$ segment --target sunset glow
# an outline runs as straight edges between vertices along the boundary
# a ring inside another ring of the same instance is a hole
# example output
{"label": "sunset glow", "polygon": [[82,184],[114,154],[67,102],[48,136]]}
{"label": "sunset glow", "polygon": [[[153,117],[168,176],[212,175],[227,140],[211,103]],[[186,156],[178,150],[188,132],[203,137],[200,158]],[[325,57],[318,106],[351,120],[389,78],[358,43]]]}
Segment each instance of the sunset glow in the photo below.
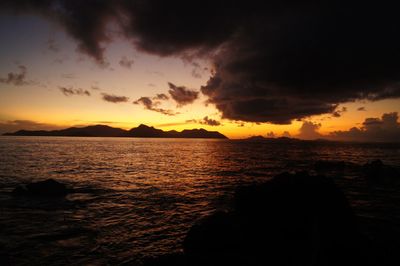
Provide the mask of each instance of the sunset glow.
{"label": "sunset glow", "polygon": [[[318,125],[318,132],[326,137],[333,131],[346,131],[353,127],[362,128],[365,118],[379,118],[386,113],[399,112],[400,100],[396,99],[373,101],[366,100],[342,103],[337,106],[334,113],[306,116],[299,120],[294,119],[289,123],[260,122],[256,123],[242,119],[235,120],[229,119],[212,103],[207,103],[210,98],[199,91],[213,75],[214,67],[212,61],[206,56],[189,59],[178,56],[161,56],[142,51],[133,45],[129,39],[123,37],[118,26],[111,21],[108,25],[106,32],[108,40],[100,44],[104,51],[102,64],[77,48],[77,42],[56,23],[28,12],[15,16],[3,11],[0,15],[0,32],[3,37],[0,52],[0,76],[2,80],[0,84],[0,133],[24,129],[47,129],[98,124],[102,124],[127,129],[144,124],[167,130],[180,130],[200,127],[221,132],[230,138],[244,138],[257,135],[276,137],[286,135],[303,138],[298,134],[304,120]],[[198,92],[198,97],[186,104],[180,105],[169,96],[169,83]],[[142,97],[152,99],[155,104],[152,110],[140,103],[132,104]],[[124,97],[123,101],[110,102],[103,99],[105,95]],[[169,99],[154,100],[157,94],[165,94]],[[20,75],[20,81],[6,80],[11,75],[16,78]],[[169,111],[170,115],[155,110],[156,108]],[[205,121],[205,117],[217,122],[213,124]],[[63,93],[66,88],[72,93]]]}

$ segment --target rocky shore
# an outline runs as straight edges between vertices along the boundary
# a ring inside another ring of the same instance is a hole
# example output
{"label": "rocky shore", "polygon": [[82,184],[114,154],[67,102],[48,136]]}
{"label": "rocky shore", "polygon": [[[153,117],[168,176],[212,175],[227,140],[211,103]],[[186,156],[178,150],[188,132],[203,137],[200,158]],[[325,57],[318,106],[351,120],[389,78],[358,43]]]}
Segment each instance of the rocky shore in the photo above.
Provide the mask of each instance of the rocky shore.
{"label": "rocky shore", "polygon": [[[147,258],[142,265],[153,266],[175,265],[179,266],[222,265],[242,266],[271,265],[291,266],[308,265],[397,265],[399,257],[391,251],[399,247],[400,241],[393,242],[393,239],[371,239],[362,234],[358,225],[358,221],[346,197],[331,178],[320,175],[311,175],[306,172],[299,172],[294,174],[284,173],[276,176],[270,181],[260,184],[243,187],[236,190],[233,205],[233,210],[224,212],[217,212],[199,221],[189,230],[183,243],[183,253],[169,254],[156,258]],[[399,172],[378,160],[368,163],[361,167],[366,182],[371,185],[399,185]],[[316,162],[316,170],[320,171],[324,169],[340,171],[346,166],[344,162],[322,162]]]}

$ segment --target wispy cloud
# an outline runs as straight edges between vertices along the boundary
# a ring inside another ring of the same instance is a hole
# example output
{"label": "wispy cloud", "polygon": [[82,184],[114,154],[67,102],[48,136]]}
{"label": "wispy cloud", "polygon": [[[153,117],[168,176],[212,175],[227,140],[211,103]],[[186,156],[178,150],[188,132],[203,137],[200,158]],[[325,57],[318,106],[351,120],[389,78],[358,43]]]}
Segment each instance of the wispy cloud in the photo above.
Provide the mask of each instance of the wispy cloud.
{"label": "wispy cloud", "polygon": [[218,126],[222,125],[220,121],[210,118],[207,116],[203,117],[205,118],[199,119],[194,119],[186,120],[186,123],[193,123],[205,125],[212,126]]}
{"label": "wispy cloud", "polygon": [[60,50],[59,46],[58,46],[53,38],[49,38],[47,41],[47,49],[51,51],[56,53],[60,51]]}
{"label": "wispy cloud", "polygon": [[188,121],[184,122],[179,122],[165,123],[156,125],[156,127],[167,127],[178,126],[190,124],[190,122],[186,122]]}
{"label": "wispy cloud", "polygon": [[197,124],[213,126],[218,126],[222,124],[218,121],[210,118],[207,117],[209,116],[206,116],[202,119],[189,119],[183,122],[176,122],[159,124],[156,126],[161,127],[167,127],[184,125],[193,124]]}
{"label": "wispy cloud", "polygon": [[154,98],[153,96],[153,100],[168,100],[169,98],[166,94],[162,93],[159,93],[161,94],[157,94]]}
{"label": "wispy cloud", "polygon": [[347,112],[347,107],[342,107],[341,109],[337,110],[336,109],[333,113],[332,111],[332,116],[335,117],[341,117],[343,113]]}
{"label": "wispy cloud", "polygon": [[160,108],[156,107],[160,105],[160,102],[158,101],[154,101],[149,97],[142,97],[137,100],[133,102],[133,104],[142,105],[143,105],[145,109],[161,113],[165,115],[172,116],[179,114],[180,113],[175,112],[172,110]]}
{"label": "wispy cloud", "polygon": [[60,126],[51,124],[38,122],[30,120],[12,120],[10,121],[0,121],[0,134],[14,132],[22,129],[29,130],[51,130],[58,129],[62,128]]}
{"label": "wispy cloud", "polygon": [[129,101],[129,97],[123,96],[119,96],[112,94],[102,93],[102,99],[105,101],[113,103],[120,103],[127,102]]}
{"label": "wispy cloud", "polygon": [[87,90],[82,89],[82,88],[64,87],[59,87],[59,90],[66,96],[71,96],[75,95],[84,96],[91,96],[91,93]]}
{"label": "wispy cloud", "polygon": [[7,77],[3,78],[0,78],[0,83],[4,83],[13,85],[18,86],[26,85],[31,83],[33,82],[29,82],[26,80],[27,68],[27,67],[23,65],[18,65],[19,73],[13,72],[8,73]]}
{"label": "wispy cloud", "polygon": [[92,85],[90,89],[93,90],[97,91],[101,91],[101,88],[99,86],[95,85],[93,85],[93,87]]}
{"label": "wispy cloud", "polygon": [[75,75],[71,73],[65,73],[61,75],[62,78],[67,79],[76,79],[76,75]]}
{"label": "wispy cloud", "polygon": [[124,56],[120,59],[119,64],[120,66],[126,68],[131,69],[132,65],[133,67],[134,61],[133,59],[130,59],[125,56]]}

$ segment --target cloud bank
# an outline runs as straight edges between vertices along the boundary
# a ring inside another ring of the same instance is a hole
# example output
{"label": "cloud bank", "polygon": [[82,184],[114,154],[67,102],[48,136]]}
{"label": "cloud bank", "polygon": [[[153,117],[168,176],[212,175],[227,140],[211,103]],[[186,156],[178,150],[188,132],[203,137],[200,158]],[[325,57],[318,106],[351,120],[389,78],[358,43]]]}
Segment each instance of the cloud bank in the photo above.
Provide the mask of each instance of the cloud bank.
{"label": "cloud bank", "polygon": [[361,128],[354,127],[347,131],[335,131],[328,136],[333,139],[340,140],[356,141],[360,141],[389,142],[400,142],[400,124],[398,121],[398,112],[384,113],[381,118],[366,118]]}
{"label": "cloud bank", "polygon": [[381,118],[366,118],[360,127],[352,127],[351,129],[342,131],[334,131],[327,134],[321,134],[318,130],[323,126],[319,123],[315,123],[311,121],[303,121],[303,123],[299,130],[299,133],[295,137],[303,139],[325,139],[343,141],[370,142],[400,142],[400,124],[398,120],[398,112],[392,112],[390,113],[384,113]]}
{"label": "cloud bank", "polygon": [[[207,57],[213,61],[213,75],[201,90],[222,114],[225,119],[283,124],[310,116],[334,112],[338,104],[363,99],[374,101],[384,99],[400,97],[400,22],[398,18],[398,9],[394,1],[362,2],[354,0],[342,1],[229,1],[203,1],[193,9],[193,3],[174,0],[118,0],[114,1],[100,0],[45,0],[41,1],[25,0],[18,1],[4,0],[0,4],[1,11],[35,12],[59,23],[76,41],[80,51],[87,54],[100,63],[104,63],[104,43],[111,41],[106,29],[107,24],[112,21],[118,24],[123,35],[141,51],[161,56]],[[171,97],[180,105],[189,104],[193,98],[181,98],[181,89],[173,84]]]}

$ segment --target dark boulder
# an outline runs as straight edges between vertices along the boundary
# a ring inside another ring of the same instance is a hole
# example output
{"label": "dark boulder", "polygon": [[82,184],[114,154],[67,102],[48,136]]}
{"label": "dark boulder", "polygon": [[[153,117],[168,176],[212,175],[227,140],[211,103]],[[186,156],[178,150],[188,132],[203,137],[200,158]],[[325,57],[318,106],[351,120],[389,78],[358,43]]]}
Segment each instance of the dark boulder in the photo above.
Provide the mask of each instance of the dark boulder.
{"label": "dark boulder", "polygon": [[[180,253],[172,253],[170,254],[165,254],[158,257],[152,257],[144,258],[141,264],[141,265],[146,266],[167,266],[171,265],[176,266],[186,266],[188,265],[185,259],[185,258],[184,254]],[[126,264],[129,265],[133,265],[130,263]]]}
{"label": "dark boulder", "polygon": [[234,210],[229,213],[217,213],[205,219],[191,228],[184,242],[184,251],[189,265],[341,265],[367,265],[361,255],[362,240],[357,230],[354,216],[344,195],[335,185],[332,180],[322,176],[311,176],[306,173],[300,173],[294,174],[284,173],[267,182],[238,189],[235,195]]}
{"label": "dark boulder", "polygon": [[332,171],[337,172],[342,172],[346,169],[345,168],[346,165],[344,161],[331,161],[323,160],[319,160],[315,162],[314,167],[314,168],[317,173],[323,173]]}
{"label": "dark boulder", "polygon": [[17,187],[13,190],[13,194],[17,196],[28,196],[49,197],[62,197],[68,194],[68,191],[67,186],[53,179],[47,179],[47,180],[31,183],[24,186],[21,185]]}
{"label": "dark boulder", "polygon": [[380,160],[376,160],[369,162],[364,165],[362,170],[363,170],[364,175],[369,183],[373,185],[395,185],[400,184],[400,173],[396,168],[386,165]]}
{"label": "dark boulder", "polygon": [[240,244],[239,229],[234,216],[233,213],[223,212],[217,212],[201,220],[197,224],[193,225],[187,234],[183,244],[185,255],[189,258],[192,263],[190,265],[233,265],[241,259],[242,242]]}

